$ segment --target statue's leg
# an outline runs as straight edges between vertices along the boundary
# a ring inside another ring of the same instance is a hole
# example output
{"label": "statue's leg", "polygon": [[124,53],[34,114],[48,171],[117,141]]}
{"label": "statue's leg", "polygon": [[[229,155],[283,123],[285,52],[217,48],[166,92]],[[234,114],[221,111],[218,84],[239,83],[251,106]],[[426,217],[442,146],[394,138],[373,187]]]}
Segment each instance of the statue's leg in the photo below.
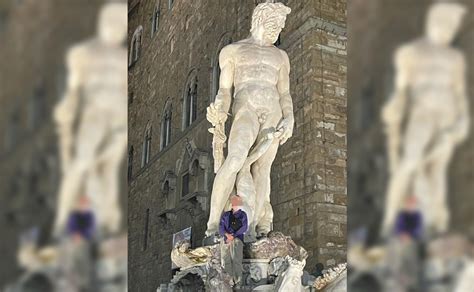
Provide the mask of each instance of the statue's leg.
{"label": "statue's leg", "polygon": [[[272,164],[275,159],[278,149],[280,140],[275,138],[268,149],[252,166],[252,172],[257,196],[255,212],[257,234],[266,234],[271,231],[273,220],[273,210],[270,202],[271,184],[270,172]],[[281,114],[276,114],[272,115],[269,115],[262,125],[261,130],[257,139],[260,139],[270,131],[273,131],[281,119]]]}
{"label": "statue's leg", "polygon": [[259,126],[257,115],[252,111],[242,107],[236,115],[231,128],[228,145],[228,154],[223,164],[219,170],[214,180],[213,188],[211,198],[210,213],[206,235],[211,235],[218,231],[220,218],[230,194],[234,187],[237,173],[242,167],[248,155],[249,150],[252,146],[258,134]]}
{"label": "statue's leg", "polygon": [[439,152],[431,163],[430,176],[431,193],[430,195],[432,200],[431,205],[433,209],[436,221],[433,227],[435,232],[443,233],[447,231],[449,226],[450,216],[449,208],[447,198],[447,191],[448,168],[454,149],[454,145],[445,145]]}
{"label": "statue's leg", "polygon": [[102,167],[102,170],[99,178],[99,182],[103,193],[99,194],[98,202],[102,205],[99,206],[104,213],[99,224],[104,227],[107,232],[114,233],[118,232],[122,218],[120,204],[120,175],[121,169],[120,167],[123,162],[126,151],[127,143],[127,134],[125,130],[120,132],[116,132],[110,139],[105,149],[100,158]]}
{"label": "statue's leg", "polygon": [[384,218],[382,225],[382,233],[386,236],[391,234],[395,219],[402,206],[403,200],[407,194],[417,168],[423,163],[424,158],[426,155],[425,151],[432,138],[433,127],[425,122],[420,122],[415,120],[411,120],[406,132],[403,143],[405,147],[399,164],[392,176],[389,182],[385,203]]}
{"label": "statue's leg", "polygon": [[[54,235],[60,235],[64,230],[68,216],[73,209],[81,193],[85,188],[85,181],[90,170],[95,164],[95,156],[103,141],[105,129],[96,123],[91,124],[87,123],[82,125],[78,132],[76,144],[76,154],[69,169],[65,172],[61,182],[58,198],[58,206],[55,220]],[[90,131],[92,126],[95,131]]]}
{"label": "statue's leg", "polygon": [[279,145],[279,139],[275,139],[270,147],[265,154],[262,155],[252,166],[252,173],[254,180],[257,198],[256,203],[255,214],[257,229],[257,234],[266,234],[271,231],[273,220],[273,210],[270,202],[271,184],[270,173],[272,164],[276,156]]}

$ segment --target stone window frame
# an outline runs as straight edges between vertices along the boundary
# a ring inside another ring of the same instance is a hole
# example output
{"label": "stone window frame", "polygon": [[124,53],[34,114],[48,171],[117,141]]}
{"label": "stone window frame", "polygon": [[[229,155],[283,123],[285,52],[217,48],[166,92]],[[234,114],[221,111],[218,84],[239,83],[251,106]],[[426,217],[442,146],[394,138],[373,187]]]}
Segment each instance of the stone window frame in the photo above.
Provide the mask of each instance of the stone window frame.
{"label": "stone window frame", "polygon": [[171,144],[172,121],[172,103],[170,98],[169,97],[165,104],[161,118],[161,123],[160,144],[160,151],[161,151]]}
{"label": "stone window frame", "polygon": [[215,51],[211,60],[210,86],[210,95],[209,99],[211,103],[214,101],[219,89],[220,76],[219,55],[222,49],[227,45],[231,44],[233,40],[231,32],[226,32],[220,38]]}
{"label": "stone window frame", "polygon": [[146,166],[149,162],[151,157],[151,148],[152,132],[152,128],[150,120],[145,127],[143,142],[142,149],[142,157],[141,166],[142,168]]}
{"label": "stone window frame", "polygon": [[130,67],[135,64],[138,60],[140,56],[142,47],[142,42],[143,26],[139,25],[132,35],[132,38],[130,43],[129,54],[129,67]]}
{"label": "stone window frame", "polygon": [[[181,192],[180,196],[181,198],[185,198],[189,196],[191,193],[190,185],[191,177],[191,173],[187,170],[185,170],[181,175]],[[187,191],[185,194],[184,189],[185,181],[185,177],[187,177]]]}
{"label": "stone window frame", "polygon": [[[161,181],[160,188],[160,193],[165,205],[164,211],[162,212],[168,212],[176,208],[177,202],[177,198],[176,194],[177,188],[177,177],[173,171],[169,170],[165,171],[165,172]],[[168,190],[166,190],[166,185],[168,185]]]}
{"label": "stone window frame", "polygon": [[157,0],[155,4],[152,16],[151,27],[151,37],[153,37],[157,32],[159,28],[159,24],[161,13],[161,1],[159,0]]}
{"label": "stone window frame", "polygon": [[134,152],[134,148],[132,144],[129,148],[127,162],[128,163],[127,168],[127,176],[129,181],[132,179],[133,175],[133,168]]}
{"label": "stone window frame", "polygon": [[198,85],[197,70],[193,68],[189,73],[185,84],[183,93],[182,98],[182,132],[188,128],[197,120],[198,106]]}
{"label": "stone window frame", "polygon": [[148,248],[148,242],[150,235],[150,227],[149,229],[150,223],[150,208],[147,208],[145,212],[144,224],[143,239],[142,251],[146,251]]}
{"label": "stone window frame", "polygon": [[[180,157],[177,162],[176,169],[176,173],[179,174],[176,193],[181,203],[186,202],[191,202],[199,204],[201,209],[207,212],[209,203],[208,199],[210,196],[210,190],[211,188],[209,179],[213,174],[211,154],[196,147],[194,141],[186,139],[184,143]],[[202,181],[198,178],[196,187],[201,187],[201,189],[193,189],[195,186],[191,186],[188,194],[183,195],[182,184],[183,186],[182,176],[189,173],[190,177],[199,175],[194,166],[196,165],[202,172]]]}

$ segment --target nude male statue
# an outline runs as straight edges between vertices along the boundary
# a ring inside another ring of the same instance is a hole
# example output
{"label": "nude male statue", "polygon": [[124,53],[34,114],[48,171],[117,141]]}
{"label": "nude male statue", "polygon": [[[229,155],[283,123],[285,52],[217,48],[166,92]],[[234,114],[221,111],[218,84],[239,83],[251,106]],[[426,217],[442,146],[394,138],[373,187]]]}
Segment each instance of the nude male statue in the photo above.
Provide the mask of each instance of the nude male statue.
{"label": "nude male statue", "polygon": [[55,108],[54,116],[59,132],[63,176],[60,187],[54,230],[56,236],[64,231],[65,222],[79,195],[86,194],[90,197],[100,231],[115,233],[120,228],[121,216],[119,201],[119,179],[120,165],[125,154],[127,141],[127,49],[123,45],[127,32],[127,4],[112,3],[105,5],[101,11],[98,26],[98,36],[75,46],[70,49],[67,55],[68,78],[65,96]]}
{"label": "nude male statue", "polygon": [[469,126],[469,116],[465,87],[465,63],[463,53],[450,46],[461,24],[465,9],[462,5],[453,3],[437,3],[430,8],[426,24],[426,36],[400,47],[395,54],[396,76],[395,93],[383,109],[382,116],[387,129],[390,170],[390,179],[387,194],[383,232],[386,236],[390,233],[404,197],[411,192],[418,196],[425,226],[434,233],[447,231],[449,223],[449,214],[447,202],[447,168],[455,147],[467,138]]}
{"label": "nude male statue", "polygon": [[235,185],[237,175],[243,166],[253,145],[272,132],[279,132],[278,139],[274,139],[266,152],[253,163],[251,169],[258,203],[255,207],[255,220],[259,233],[266,234],[271,230],[273,214],[270,204],[270,170],[280,144],[284,143],[292,136],[294,124],[293,105],[289,90],[289,77],[290,65],[287,53],[273,46],[285,24],[286,16],[292,10],[281,3],[260,3],[255,9],[252,16],[251,37],[229,45],[223,48],[219,57],[221,72],[219,90],[214,102],[208,108],[207,118],[214,126],[221,125],[226,121],[232,100],[231,91],[234,86],[234,98],[232,108],[233,120],[228,143],[228,156],[220,167],[215,178],[212,193],[210,215],[207,228],[206,235],[210,236],[217,231],[221,214]]}

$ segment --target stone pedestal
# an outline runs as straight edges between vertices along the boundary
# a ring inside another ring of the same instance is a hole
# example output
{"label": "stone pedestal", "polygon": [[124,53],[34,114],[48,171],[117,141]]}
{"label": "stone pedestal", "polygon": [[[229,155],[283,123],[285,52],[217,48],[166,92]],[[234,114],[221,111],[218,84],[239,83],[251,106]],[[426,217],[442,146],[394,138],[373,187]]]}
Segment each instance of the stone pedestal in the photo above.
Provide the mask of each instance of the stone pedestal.
{"label": "stone pedestal", "polygon": [[242,290],[247,291],[251,291],[258,286],[269,284],[269,267],[270,261],[267,259],[243,259],[243,265]]}

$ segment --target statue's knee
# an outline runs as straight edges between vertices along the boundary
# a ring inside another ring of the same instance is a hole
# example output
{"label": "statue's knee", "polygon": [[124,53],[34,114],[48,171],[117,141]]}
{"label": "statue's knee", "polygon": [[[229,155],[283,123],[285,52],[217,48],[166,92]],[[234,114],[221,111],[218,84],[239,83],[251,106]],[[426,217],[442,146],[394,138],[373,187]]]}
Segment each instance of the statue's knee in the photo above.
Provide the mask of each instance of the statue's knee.
{"label": "statue's knee", "polygon": [[239,171],[242,167],[245,161],[245,157],[243,158],[237,156],[232,155],[228,157],[227,158],[227,164],[230,171],[235,173]]}

